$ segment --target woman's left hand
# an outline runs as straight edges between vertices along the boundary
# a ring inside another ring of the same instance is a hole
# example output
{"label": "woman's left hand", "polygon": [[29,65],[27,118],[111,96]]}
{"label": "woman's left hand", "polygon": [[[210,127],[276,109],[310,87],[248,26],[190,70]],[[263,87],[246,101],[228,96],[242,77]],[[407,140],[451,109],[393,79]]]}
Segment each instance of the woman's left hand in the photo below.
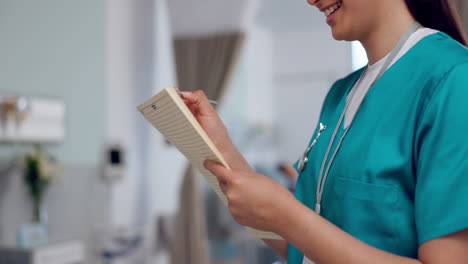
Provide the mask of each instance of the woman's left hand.
{"label": "woman's left hand", "polygon": [[235,169],[230,170],[226,168],[221,164],[213,161],[205,161],[205,167],[217,177],[221,188],[227,198],[229,209],[234,218],[239,224],[257,229],[279,233],[281,227],[287,226],[286,217],[293,205],[299,203],[290,192],[280,184],[273,180],[265,176],[252,171],[246,171]]}

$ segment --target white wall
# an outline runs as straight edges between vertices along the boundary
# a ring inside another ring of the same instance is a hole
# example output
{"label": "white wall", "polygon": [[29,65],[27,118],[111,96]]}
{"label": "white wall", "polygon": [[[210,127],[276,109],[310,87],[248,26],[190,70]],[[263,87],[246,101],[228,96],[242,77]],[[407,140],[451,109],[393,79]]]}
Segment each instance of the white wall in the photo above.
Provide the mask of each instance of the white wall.
{"label": "white wall", "polygon": [[[154,235],[154,225],[158,215],[167,214],[175,214],[178,207],[179,187],[186,163],[184,158],[174,147],[167,145],[161,136],[141,115],[135,107],[168,85],[176,85],[176,78],[172,47],[172,32],[170,27],[166,0],[108,0],[108,53],[107,118],[107,137],[110,142],[119,142],[127,147],[127,173],[122,180],[113,184],[112,191],[111,219],[114,226],[133,227],[144,227],[150,237]],[[164,263],[168,259],[161,258],[157,263]]]}
{"label": "white wall", "polygon": [[107,57],[106,116],[106,138],[109,143],[120,143],[126,150],[125,156],[126,172],[122,180],[113,184],[112,189],[112,196],[110,209],[111,221],[112,225],[128,225],[134,222],[135,209],[138,179],[135,170],[135,160],[134,155],[138,155],[134,149],[134,128],[131,121],[132,111],[132,76],[133,66],[132,62],[133,58],[132,54],[133,40],[131,36],[132,30],[132,8],[131,1],[123,0],[109,0],[107,3]]}
{"label": "white wall", "polygon": [[[19,0],[0,0],[0,94],[6,95],[43,96],[62,100],[66,106],[66,139],[60,144],[49,144],[48,148],[64,162],[74,165],[87,166],[97,166],[100,158],[99,152],[103,137],[104,126],[103,122],[104,118],[102,102],[104,98],[104,31],[104,1],[100,0],[67,1],[53,0],[35,1]],[[9,160],[14,152],[10,145],[4,144],[0,147],[0,158],[5,157]],[[20,149],[25,149],[23,144]]]}
{"label": "white wall", "polygon": [[[323,100],[334,81],[347,75],[351,70],[351,43],[335,41],[332,37],[329,26],[325,22],[325,16],[305,2],[286,2],[279,0],[261,0],[255,14],[253,22],[248,29],[248,37],[246,42],[240,69],[244,74],[237,75],[234,81],[245,86],[245,93],[238,93],[238,102],[242,100],[243,109],[234,108],[231,112],[242,113],[246,124],[255,124],[263,126],[263,135],[257,141],[263,140],[263,142],[252,142],[250,149],[255,149],[254,153],[247,151],[249,160],[267,165],[271,165],[278,160],[294,162],[304,150],[310,138],[319,116]],[[243,89],[238,87],[230,87],[234,89]]]}
{"label": "white wall", "polygon": [[[152,167],[149,171],[155,173],[152,177],[154,184],[153,198],[155,203],[153,208],[156,214],[171,214],[175,213],[178,206],[178,191],[184,169],[186,164],[186,160],[173,146],[167,145],[163,137],[156,130],[152,129],[151,134],[152,141],[150,149],[152,160]],[[156,56],[155,85],[154,92],[157,92],[170,85],[177,85],[173,48],[172,45],[172,31],[169,22],[169,17],[167,4],[167,0],[159,0],[156,21],[157,28],[156,39]]]}
{"label": "white wall", "polygon": [[168,3],[170,12],[172,16],[171,20],[173,31],[177,36],[182,35],[193,35],[210,34],[218,32],[237,30],[245,26],[246,18],[249,14],[249,9],[251,9],[257,0],[199,0],[195,1],[181,0],[170,0]]}
{"label": "white wall", "polygon": [[[105,58],[105,1],[99,0],[66,1],[58,0],[29,1],[25,0],[0,0],[0,94],[49,97],[61,100],[66,104],[66,136],[63,142],[45,145],[45,149],[53,154],[65,167],[46,192],[44,199],[44,206],[48,211],[49,241],[55,243],[70,240],[81,240],[90,249],[92,240],[96,238],[95,229],[97,225],[106,225],[109,217],[106,210],[109,204],[109,192],[107,186],[102,180],[99,165],[101,161],[101,150],[104,138]],[[23,181],[23,172],[20,165],[13,170],[4,172],[3,162],[9,162],[32,149],[33,145],[26,143],[13,144],[2,142],[0,148],[0,245],[16,245],[17,227],[32,220],[32,203]]]}
{"label": "white wall", "polygon": [[[333,83],[351,72],[351,43],[337,41],[332,38],[330,28],[325,24],[325,16],[305,2],[286,2],[279,0],[263,0],[255,11],[254,19],[247,30],[247,37],[239,64],[221,112],[229,126],[236,143],[240,143],[241,149],[251,163],[261,163],[266,166],[271,165],[280,160],[294,162],[304,150],[317,123],[324,98]],[[245,138],[242,134],[248,131],[240,126],[249,126],[256,125],[263,132],[247,144]]]}
{"label": "white wall", "polygon": [[323,22],[323,26],[316,25],[313,29],[304,28],[289,32],[279,31],[275,32],[274,36],[274,87],[276,98],[273,111],[275,115],[276,126],[278,130],[277,140],[279,153],[279,159],[294,162],[305,149],[318,121],[322,104],[328,90],[336,80],[345,76],[351,71],[351,47],[349,43],[335,41],[331,36],[330,29]]}
{"label": "white wall", "polygon": [[274,119],[274,113],[270,110],[274,109],[274,101],[275,95],[272,91],[274,67],[275,69],[273,52],[274,44],[273,36],[270,31],[253,24],[247,33],[248,37],[246,41],[244,50],[246,58],[245,62],[247,66],[247,84],[248,90],[246,95],[247,97],[247,109],[248,113],[247,118],[249,122],[271,125]]}

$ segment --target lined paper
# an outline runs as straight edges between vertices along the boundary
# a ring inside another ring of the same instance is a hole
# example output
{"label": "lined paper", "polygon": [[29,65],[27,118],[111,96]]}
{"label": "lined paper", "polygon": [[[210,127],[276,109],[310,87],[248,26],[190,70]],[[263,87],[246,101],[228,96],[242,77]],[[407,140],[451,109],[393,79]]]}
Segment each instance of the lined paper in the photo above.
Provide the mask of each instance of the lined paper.
{"label": "lined paper", "polygon": [[[168,87],[137,107],[137,108],[143,115],[148,122],[154,127],[170,142],[191,162],[192,166],[199,170],[222,201],[227,205],[227,201],[225,196],[220,187],[216,177],[210,172],[204,168],[203,164],[206,159],[214,160],[222,164],[227,168],[230,168],[207,135],[173,87]],[[267,232],[249,228],[247,229],[256,237],[262,239],[283,239],[272,232]]]}

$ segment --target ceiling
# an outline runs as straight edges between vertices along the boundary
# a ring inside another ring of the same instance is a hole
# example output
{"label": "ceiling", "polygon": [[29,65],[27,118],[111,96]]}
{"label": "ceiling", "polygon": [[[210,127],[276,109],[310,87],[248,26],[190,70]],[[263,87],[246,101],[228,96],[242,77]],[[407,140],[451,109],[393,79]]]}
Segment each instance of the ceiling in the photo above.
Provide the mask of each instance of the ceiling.
{"label": "ceiling", "polygon": [[325,24],[325,17],[316,8],[309,5],[306,0],[261,0],[261,3],[256,13],[256,20],[262,25],[269,27],[273,27],[278,29],[311,28],[318,26],[323,27]]}
{"label": "ceiling", "polygon": [[168,4],[171,20],[171,24],[173,31],[176,35],[192,35],[207,34],[212,32],[232,30],[237,30],[245,26],[246,16],[253,6],[254,0],[168,0]]}
{"label": "ceiling", "polygon": [[265,27],[283,30],[302,28],[311,28],[317,25],[323,26],[325,22],[324,16],[312,7],[308,5],[306,0],[167,0],[171,18],[171,25],[173,30],[176,35],[196,35],[213,33],[214,32],[236,30],[243,29],[248,26],[253,22]]}

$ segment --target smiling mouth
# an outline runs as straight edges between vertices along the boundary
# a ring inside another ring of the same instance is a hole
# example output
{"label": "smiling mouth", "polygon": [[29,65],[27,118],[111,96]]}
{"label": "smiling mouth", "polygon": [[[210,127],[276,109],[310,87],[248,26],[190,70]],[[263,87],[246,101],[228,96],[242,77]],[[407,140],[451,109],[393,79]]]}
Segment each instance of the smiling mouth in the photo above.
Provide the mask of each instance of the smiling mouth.
{"label": "smiling mouth", "polygon": [[342,5],[342,1],[340,1],[338,2],[333,5],[329,7],[325,10],[323,12],[327,18],[338,10]]}

